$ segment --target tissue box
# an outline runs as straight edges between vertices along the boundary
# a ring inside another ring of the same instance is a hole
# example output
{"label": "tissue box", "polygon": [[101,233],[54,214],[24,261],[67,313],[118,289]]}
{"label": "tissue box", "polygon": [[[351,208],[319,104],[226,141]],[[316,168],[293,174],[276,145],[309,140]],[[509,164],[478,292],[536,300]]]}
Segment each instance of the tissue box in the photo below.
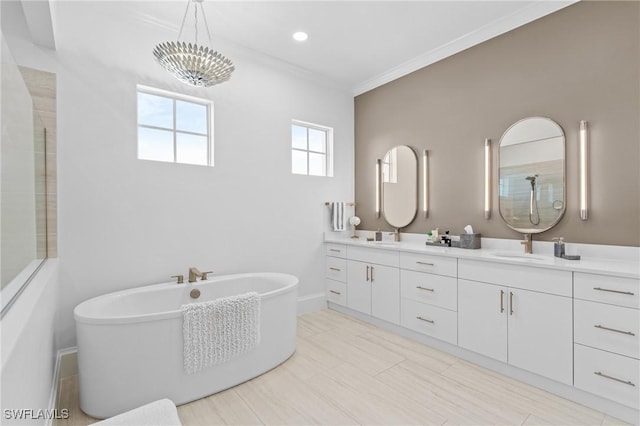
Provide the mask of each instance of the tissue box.
{"label": "tissue box", "polygon": [[459,248],[470,249],[481,249],[481,233],[474,233],[472,234],[460,234]]}

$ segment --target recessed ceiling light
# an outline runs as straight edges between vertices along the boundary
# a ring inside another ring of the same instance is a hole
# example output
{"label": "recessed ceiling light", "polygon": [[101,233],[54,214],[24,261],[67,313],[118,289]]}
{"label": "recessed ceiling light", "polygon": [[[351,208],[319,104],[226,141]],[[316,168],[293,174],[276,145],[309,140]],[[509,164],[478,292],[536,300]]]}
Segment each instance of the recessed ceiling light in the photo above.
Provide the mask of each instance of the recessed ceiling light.
{"label": "recessed ceiling light", "polygon": [[304,32],[298,31],[300,32],[295,32],[293,35],[294,40],[302,42],[302,41],[306,41],[308,38],[308,34]]}

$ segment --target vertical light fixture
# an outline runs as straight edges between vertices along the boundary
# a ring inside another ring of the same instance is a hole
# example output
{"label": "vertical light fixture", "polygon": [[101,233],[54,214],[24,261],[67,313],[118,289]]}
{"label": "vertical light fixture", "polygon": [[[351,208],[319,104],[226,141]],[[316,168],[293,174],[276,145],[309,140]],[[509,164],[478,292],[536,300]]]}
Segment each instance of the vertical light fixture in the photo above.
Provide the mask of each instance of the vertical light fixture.
{"label": "vertical light fixture", "polygon": [[489,219],[491,216],[491,140],[487,138],[484,142],[484,215],[485,219]]}
{"label": "vertical light fixture", "polygon": [[429,197],[428,167],[428,150],[423,150],[423,162],[422,175],[423,195],[422,193],[423,199],[423,205],[422,205],[424,216],[426,219],[428,216],[429,205],[428,201]]}
{"label": "vertical light fixture", "polygon": [[589,166],[588,161],[589,151],[588,122],[584,120],[580,120],[579,137],[579,144],[580,188],[580,217],[583,221],[588,219],[588,212],[589,202],[588,198],[589,186]]}
{"label": "vertical light fixture", "polygon": [[377,158],[376,162],[376,166],[375,171],[376,175],[375,180],[376,184],[375,185],[375,205],[376,217],[380,218],[381,208],[381,183],[382,179],[381,175],[382,169],[382,160]]}

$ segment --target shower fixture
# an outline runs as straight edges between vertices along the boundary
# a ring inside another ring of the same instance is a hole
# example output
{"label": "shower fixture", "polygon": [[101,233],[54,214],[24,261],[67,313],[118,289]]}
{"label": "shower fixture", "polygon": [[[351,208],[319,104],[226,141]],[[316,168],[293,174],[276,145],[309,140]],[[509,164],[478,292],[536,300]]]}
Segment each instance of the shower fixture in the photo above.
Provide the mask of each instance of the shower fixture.
{"label": "shower fixture", "polygon": [[[539,175],[536,174],[528,176],[524,178],[529,181],[531,185],[530,196],[529,222],[534,225],[539,225],[540,221],[536,196],[536,181]],[[535,209],[535,214],[533,213]]]}

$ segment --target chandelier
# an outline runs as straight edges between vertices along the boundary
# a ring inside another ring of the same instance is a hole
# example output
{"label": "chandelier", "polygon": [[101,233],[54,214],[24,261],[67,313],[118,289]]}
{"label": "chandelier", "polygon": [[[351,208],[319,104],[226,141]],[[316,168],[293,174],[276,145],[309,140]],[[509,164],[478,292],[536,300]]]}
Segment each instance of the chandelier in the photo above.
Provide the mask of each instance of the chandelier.
{"label": "chandelier", "polygon": [[[231,60],[209,47],[198,45],[198,8],[200,8],[210,45],[212,45],[209,29],[203,7],[203,0],[188,0],[177,41],[164,42],[155,46],[153,54],[157,62],[177,79],[187,84],[197,87],[207,87],[227,81],[230,77],[235,68]],[[194,2],[195,34],[195,40],[193,44],[180,41],[190,6]]]}

